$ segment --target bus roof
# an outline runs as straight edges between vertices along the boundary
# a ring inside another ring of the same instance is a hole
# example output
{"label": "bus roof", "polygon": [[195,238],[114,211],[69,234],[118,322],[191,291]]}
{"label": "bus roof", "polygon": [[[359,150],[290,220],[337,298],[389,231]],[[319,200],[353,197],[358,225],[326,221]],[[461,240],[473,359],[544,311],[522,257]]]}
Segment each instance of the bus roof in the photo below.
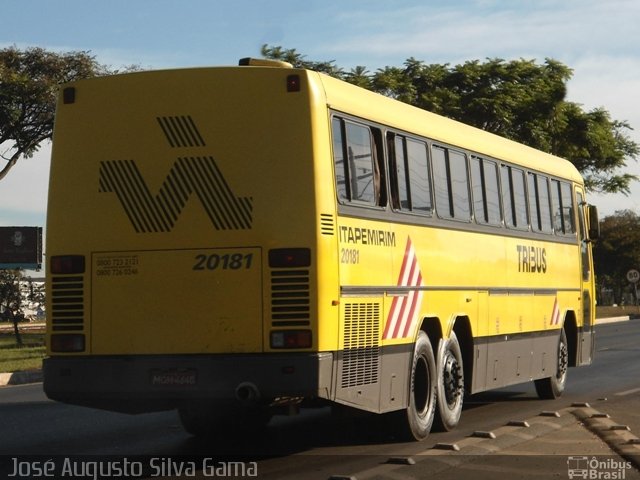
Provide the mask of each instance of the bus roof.
{"label": "bus roof", "polygon": [[499,160],[512,162],[525,168],[568,179],[581,184],[583,180],[579,172],[572,163],[562,158],[558,157],[480,129],[427,111],[347,83],[321,73],[309,73],[310,82],[317,82],[321,84],[326,96],[326,102],[330,108],[407,132],[464,149]]}
{"label": "bus roof", "polygon": [[[121,74],[114,76],[146,75],[169,71],[226,70],[232,69],[256,72],[277,69],[287,70],[287,74],[302,74],[307,76],[311,92],[316,92],[314,101],[319,102],[317,106],[330,108],[412,134],[438,141],[485,156],[519,165],[524,168],[571,180],[583,185],[582,176],[572,163],[564,159],[480,129],[353,85],[322,73],[303,69],[293,68],[285,62],[249,59],[242,59],[240,66],[197,67],[136,72]],[[89,81],[104,80],[105,76],[87,80]]]}

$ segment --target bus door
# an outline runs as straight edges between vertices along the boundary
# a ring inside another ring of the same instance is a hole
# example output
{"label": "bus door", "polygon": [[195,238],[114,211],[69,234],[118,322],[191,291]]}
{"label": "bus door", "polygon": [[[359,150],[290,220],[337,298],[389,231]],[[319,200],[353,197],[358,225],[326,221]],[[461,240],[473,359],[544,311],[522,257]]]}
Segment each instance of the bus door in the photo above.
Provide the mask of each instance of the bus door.
{"label": "bus door", "polygon": [[576,197],[578,208],[578,218],[579,226],[578,230],[580,251],[582,314],[583,320],[581,338],[577,361],[577,365],[588,365],[592,361],[595,337],[594,326],[595,321],[594,300],[594,276],[590,240],[588,234],[586,213],[587,207],[582,189],[576,188]]}

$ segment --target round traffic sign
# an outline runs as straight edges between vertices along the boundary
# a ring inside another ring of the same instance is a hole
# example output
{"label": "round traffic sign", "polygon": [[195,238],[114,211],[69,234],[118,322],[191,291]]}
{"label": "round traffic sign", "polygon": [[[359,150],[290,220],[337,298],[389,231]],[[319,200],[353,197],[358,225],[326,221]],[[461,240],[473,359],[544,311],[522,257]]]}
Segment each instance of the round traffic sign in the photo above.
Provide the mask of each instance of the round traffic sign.
{"label": "round traffic sign", "polygon": [[640,279],[640,273],[638,270],[632,269],[627,272],[626,277],[629,282],[633,283],[637,283]]}

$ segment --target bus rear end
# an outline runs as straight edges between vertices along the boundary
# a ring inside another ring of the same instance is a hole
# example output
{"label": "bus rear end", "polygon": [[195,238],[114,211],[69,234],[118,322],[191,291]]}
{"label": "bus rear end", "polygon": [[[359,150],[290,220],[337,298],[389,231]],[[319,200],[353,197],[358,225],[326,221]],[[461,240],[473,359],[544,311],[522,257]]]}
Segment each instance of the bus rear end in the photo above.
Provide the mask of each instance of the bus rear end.
{"label": "bus rear end", "polygon": [[209,411],[225,411],[218,404],[261,408],[279,398],[284,404],[300,398],[328,396],[333,356],[319,353],[318,301],[312,293],[317,284],[317,229],[311,125],[313,96],[305,72],[282,68],[234,67],[137,73],[89,80],[65,86],[60,95],[54,136],[47,232],[48,357],[44,363],[44,389],[50,398],[65,402],[132,413],[180,407],[186,427],[195,432]]}

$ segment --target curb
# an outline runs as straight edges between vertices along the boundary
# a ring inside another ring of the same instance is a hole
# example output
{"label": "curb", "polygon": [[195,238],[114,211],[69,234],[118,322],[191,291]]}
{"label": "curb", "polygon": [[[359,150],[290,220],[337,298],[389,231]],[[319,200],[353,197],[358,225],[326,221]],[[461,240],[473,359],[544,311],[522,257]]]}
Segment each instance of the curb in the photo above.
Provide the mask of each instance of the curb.
{"label": "curb", "polygon": [[584,426],[599,437],[613,450],[625,459],[631,462],[636,468],[640,469],[640,439],[633,434],[627,425],[621,425],[612,420],[608,414],[600,412],[590,407],[586,403],[587,407],[579,408],[571,412]]}
{"label": "curb", "polygon": [[0,373],[0,386],[17,385],[25,384],[42,382],[43,378],[42,370],[35,370],[31,371],[22,371],[6,373]]}
{"label": "curb", "polygon": [[630,316],[628,315],[626,316],[610,317],[598,319],[596,319],[595,324],[596,326],[606,324],[622,322],[628,321],[630,320]]}
{"label": "curb", "polygon": [[[428,466],[430,474],[437,475],[453,466],[458,467],[471,462],[478,457],[495,455],[505,450],[545,436],[552,437],[554,433],[577,423],[578,428],[594,432],[588,425],[588,418],[599,418],[600,413],[593,410],[587,403],[581,403],[556,411],[542,411],[537,416],[522,420],[513,420],[491,431],[478,431],[453,443],[440,443],[407,457],[393,457],[386,461],[348,476],[335,475],[329,479],[384,478],[413,478],[415,477],[401,475],[399,470],[411,465],[422,464],[426,469],[426,459],[438,458],[439,461]],[[640,460],[640,445],[636,445],[634,441],[621,448],[619,439],[612,439],[605,435],[596,434],[598,438],[613,450],[638,468]],[[629,442],[628,436],[634,438],[627,429],[624,442]]]}

